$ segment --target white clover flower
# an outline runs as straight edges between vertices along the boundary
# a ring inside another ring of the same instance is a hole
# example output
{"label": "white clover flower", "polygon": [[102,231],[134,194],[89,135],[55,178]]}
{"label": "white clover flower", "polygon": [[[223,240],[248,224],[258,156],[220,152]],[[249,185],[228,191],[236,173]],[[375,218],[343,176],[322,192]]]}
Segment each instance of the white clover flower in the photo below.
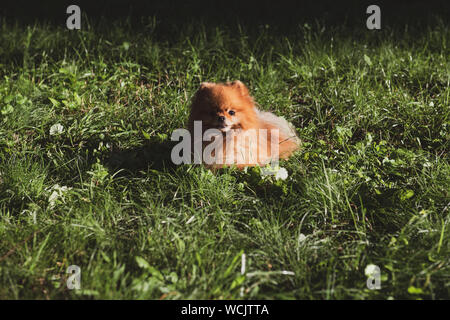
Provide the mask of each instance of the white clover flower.
{"label": "white clover flower", "polygon": [[59,193],[57,191],[53,191],[53,192],[50,196],[48,200],[49,202],[49,207],[52,208],[54,207],[59,196]]}
{"label": "white clover flower", "polygon": [[266,165],[265,167],[261,168],[261,175],[264,176],[272,175],[276,175],[280,168],[279,165],[269,164],[271,165]]}
{"label": "white clover flower", "polygon": [[277,171],[277,168],[275,167],[269,166],[265,166],[267,167],[261,168],[261,175],[264,177],[270,175],[275,175]]}
{"label": "white clover flower", "polygon": [[66,186],[62,186],[62,187],[57,184],[56,184],[49,190],[53,190],[48,200],[49,202],[49,207],[52,208],[56,205],[57,200],[61,198],[63,199],[64,197],[64,193],[71,189],[73,189]]}
{"label": "white clover flower", "polygon": [[60,134],[64,131],[64,127],[60,124],[58,123],[53,125],[52,125],[50,129],[50,135],[55,135]]}
{"label": "white clover flower", "polygon": [[276,180],[282,179],[280,180],[286,180],[288,176],[288,173],[286,169],[282,167],[276,172],[275,176]]}
{"label": "white clover flower", "polygon": [[263,177],[271,175],[275,176],[276,181],[277,180],[281,179],[282,180],[286,180],[288,176],[288,173],[286,169],[277,165],[278,166],[267,166],[263,168],[261,168],[261,174]]}
{"label": "white clover flower", "polygon": [[303,233],[300,233],[298,237],[298,241],[299,243],[305,241],[306,237]]}

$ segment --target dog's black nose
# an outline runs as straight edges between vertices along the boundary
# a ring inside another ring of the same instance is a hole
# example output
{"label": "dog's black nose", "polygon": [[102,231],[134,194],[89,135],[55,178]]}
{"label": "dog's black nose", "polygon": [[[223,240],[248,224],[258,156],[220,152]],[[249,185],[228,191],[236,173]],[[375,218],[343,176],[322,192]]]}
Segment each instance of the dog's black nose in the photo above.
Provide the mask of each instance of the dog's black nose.
{"label": "dog's black nose", "polygon": [[219,116],[218,118],[219,122],[224,122],[225,121],[225,117],[223,116]]}

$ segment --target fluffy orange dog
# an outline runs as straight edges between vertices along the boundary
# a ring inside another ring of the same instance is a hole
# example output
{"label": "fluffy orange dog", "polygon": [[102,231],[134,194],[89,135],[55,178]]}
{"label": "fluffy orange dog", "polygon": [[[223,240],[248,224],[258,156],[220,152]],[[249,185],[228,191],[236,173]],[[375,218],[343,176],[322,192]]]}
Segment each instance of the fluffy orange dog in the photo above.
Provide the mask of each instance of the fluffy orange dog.
{"label": "fluffy orange dog", "polygon": [[[265,165],[276,159],[289,157],[293,152],[299,148],[300,141],[295,132],[294,127],[283,118],[278,117],[271,113],[258,110],[246,86],[240,81],[217,83],[203,82],[193,99],[188,127],[192,135],[196,121],[201,121],[201,129],[202,139],[200,143],[204,163],[214,168],[222,167],[224,165],[235,165],[241,169],[247,166]],[[210,149],[205,159],[204,151]],[[214,140],[214,149],[212,148],[213,142],[209,142]],[[212,131],[210,135],[204,134]]]}

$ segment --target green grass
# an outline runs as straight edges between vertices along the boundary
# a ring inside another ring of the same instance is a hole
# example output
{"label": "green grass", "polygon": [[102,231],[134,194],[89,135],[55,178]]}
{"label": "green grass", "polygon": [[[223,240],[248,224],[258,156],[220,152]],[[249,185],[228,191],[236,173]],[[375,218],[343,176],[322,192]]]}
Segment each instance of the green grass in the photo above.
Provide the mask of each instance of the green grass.
{"label": "green grass", "polygon": [[[41,23],[27,27],[2,21],[0,33],[0,299],[241,299],[450,299],[450,229],[449,100],[450,94],[449,27],[439,19],[424,29],[405,28],[374,31],[301,23],[289,33],[280,34],[273,25],[213,27],[200,23],[186,25],[175,33],[163,32],[157,19],[148,19],[137,31],[125,23],[110,25],[103,22],[76,32]],[[291,159],[280,164],[290,172],[286,181],[262,180],[256,168],[245,172],[229,169],[214,174],[200,166],[175,166],[170,161],[171,132],[186,125],[190,99],[202,81],[223,81],[238,79],[247,84],[261,109],[270,110],[294,123],[303,142],[302,149]],[[364,270],[369,263],[381,268],[381,290],[368,290]],[[67,290],[68,265],[81,266],[82,290]],[[241,254],[246,253],[246,274],[241,276]],[[61,134],[49,134],[55,123],[63,126]]]}

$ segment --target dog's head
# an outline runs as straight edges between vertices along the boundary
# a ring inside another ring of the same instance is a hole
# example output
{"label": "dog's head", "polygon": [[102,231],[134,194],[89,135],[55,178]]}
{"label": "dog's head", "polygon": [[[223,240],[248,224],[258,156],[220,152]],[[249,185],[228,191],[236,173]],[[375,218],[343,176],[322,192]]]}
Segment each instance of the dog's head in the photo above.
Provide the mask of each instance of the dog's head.
{"label": "dog's head", "polygon": [[191,107],[190,124],[194,121],[202,121],[202,126],[205,130],[211,128],[217,128],[223,132],[227,132],[231,129],[242,129],[246,130],[252,128],[256,128],[258,120],[255,107],[254,102],[246,86],[240,81],[232,81],[234,82],[221,83],[217,84],[208,82],[203,82],[194,97]]}

